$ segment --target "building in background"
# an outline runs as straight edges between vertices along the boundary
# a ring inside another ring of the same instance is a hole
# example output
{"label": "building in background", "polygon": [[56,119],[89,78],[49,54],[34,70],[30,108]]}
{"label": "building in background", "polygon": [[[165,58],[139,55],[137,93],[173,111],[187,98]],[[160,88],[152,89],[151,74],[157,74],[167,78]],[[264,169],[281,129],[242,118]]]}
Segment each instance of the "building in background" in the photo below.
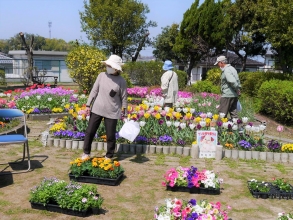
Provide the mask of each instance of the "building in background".
{"label": "building in background", "polygon": [[[52,82],[54,77],[58,77],[58,82],[73,82],[73,81],[69,74],[67,67],[65,63],[65,59],[68,52],[58,51],[34,51],[33,54],[34,66],[37,67],[38,71],[49,76],[46,82]],[[10,66],[5,66],[6,80],[8,82],[20,82],[24,75],[24,74],[28,67],[27,55],[25,50],[14,50],[8,52],[10,62]],[[0,57],[0,64],[1,66],[1,61],[4,62]]]}

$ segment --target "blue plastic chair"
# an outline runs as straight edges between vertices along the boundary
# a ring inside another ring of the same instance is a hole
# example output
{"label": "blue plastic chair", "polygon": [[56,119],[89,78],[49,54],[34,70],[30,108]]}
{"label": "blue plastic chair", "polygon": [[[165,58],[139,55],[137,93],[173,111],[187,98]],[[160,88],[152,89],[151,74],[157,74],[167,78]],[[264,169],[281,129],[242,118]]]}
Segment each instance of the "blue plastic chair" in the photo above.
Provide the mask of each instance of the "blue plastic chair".
{"label": "blue plastic chair", "polygon": [[[0,145],[19,144],[23,144],[23,157],[21,161],[14,162],[10,162],[11,164],[14,163],[19,163],[23,162],[26,157],[25,158],[25,153],[27,150],[28,168],[27,170],[14,171],[10,173],[21,173],[30,171],[31,164],[30,161],[29,148],[27,134],[27,130],[26,119],[25,114],[21,111],[17,109],[0,109],[0,118],[20,118],[20,120],[23,120],[24,130],[24,134],[12,134],[0,135]],[[9,164],[9,162],[7,163],[2,163],[1,165],[5,164]]]}

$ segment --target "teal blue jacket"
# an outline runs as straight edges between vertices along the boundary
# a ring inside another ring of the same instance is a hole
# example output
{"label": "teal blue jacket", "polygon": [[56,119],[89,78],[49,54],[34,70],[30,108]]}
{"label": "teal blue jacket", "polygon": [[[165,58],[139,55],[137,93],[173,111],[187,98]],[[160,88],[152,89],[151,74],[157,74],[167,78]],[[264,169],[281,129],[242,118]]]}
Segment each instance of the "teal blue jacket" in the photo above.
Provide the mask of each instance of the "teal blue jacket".
{"label": "teal blue jacket", "polygon": [[222,97],[238,97],[238,92],[241,88],[241,86],[237,71],[236,70],[236,69],[229,64],[226,64],[222,71],[221,78],[221,91]]}

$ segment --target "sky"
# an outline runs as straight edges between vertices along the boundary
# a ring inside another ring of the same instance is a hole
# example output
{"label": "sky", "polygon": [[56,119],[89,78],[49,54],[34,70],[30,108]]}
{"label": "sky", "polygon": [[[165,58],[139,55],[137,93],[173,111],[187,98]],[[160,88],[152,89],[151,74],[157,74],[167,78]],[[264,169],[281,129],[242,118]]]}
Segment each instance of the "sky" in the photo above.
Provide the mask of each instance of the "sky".
{"label": "sky", "polygon": [[[0,0],[0,39],[8,39],[14,36],[20,32],[24,32],[41,36],[46,38],[50,38],[64,39],[66,42],[77,39],[81,39],[86,42],[88,42],[85,33],[81,31],[79,12],[84,10],[83,0]],[[183,15],[190,7],[195,0],[141,0],[143,3],[148,5],[150,12],[146,15],[148,20],[156,21],[158,26],[154,28],[149,29],[151,39],[161,33],[162,27],[170,26],[174,23],[179,23],[183,20]],[[145,48],[140,54],[144,56],[151,56],[153,48]],[[51,28],[49,28],[49,22],[51,22]]]}

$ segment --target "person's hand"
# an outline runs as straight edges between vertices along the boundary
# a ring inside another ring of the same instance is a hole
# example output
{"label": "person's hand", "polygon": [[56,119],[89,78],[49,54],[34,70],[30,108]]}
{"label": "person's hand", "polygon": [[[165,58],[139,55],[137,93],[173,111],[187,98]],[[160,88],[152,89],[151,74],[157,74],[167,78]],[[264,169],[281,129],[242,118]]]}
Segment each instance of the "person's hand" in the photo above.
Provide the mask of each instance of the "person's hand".
{"label": "person's hand", "polygon": [[125,119],[123,118],[127,117],[127,113],[125,107],[121,112],[121,119]]}
{"label": "person's hand", "polygon": [[237,92],[238,97],[239,96],[241,96],[241,91],[239,89]]}
{"label": "person's hand", "polygon": [[90,111],[91,111],[90,107],[86,107],[86,115],[90,116],[88,115],[90,115]]}

